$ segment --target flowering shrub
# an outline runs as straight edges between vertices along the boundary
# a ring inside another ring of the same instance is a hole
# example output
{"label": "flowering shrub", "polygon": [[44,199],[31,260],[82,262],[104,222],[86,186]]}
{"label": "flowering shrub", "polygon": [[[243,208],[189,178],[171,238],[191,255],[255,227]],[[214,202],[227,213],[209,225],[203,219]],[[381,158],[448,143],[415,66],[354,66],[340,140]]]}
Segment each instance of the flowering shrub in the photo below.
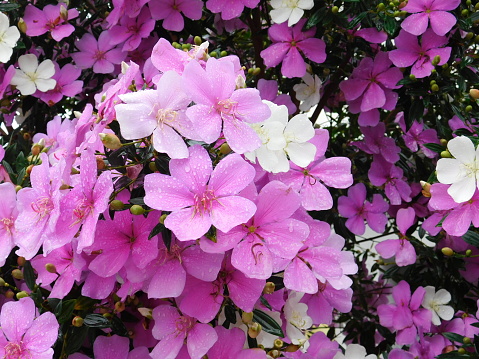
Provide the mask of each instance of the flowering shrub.
{"label": "flowering shrub", "polygon": [[255,0],[69,0],[0,1],[0,358],[250,359],[292,358],[340,359],[479,358],[479,207],[478,46],[479,5],[469,0],[394,0],[386,4],[369,1]]}

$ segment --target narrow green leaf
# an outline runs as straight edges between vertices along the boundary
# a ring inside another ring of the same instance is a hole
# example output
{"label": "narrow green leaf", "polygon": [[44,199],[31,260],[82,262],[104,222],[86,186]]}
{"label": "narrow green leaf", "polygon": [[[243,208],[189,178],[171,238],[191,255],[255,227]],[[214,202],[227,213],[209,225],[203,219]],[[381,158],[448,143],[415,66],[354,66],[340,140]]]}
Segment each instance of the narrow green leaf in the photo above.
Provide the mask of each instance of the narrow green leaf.
{"label": "narrow green leaf", "polygon": [[111,327],[110,321],[102,315],[93,313],[94,314],[88,314],[84,319],[84,325],[88,327],[97,328],[107,328]]}
{"label": "narrow green leaf", "polygon": [[31,264],[30,261],[26,261],[25,265],[24,266],[23,271],[25,282],[28,288],[32,291],[34,290],[36,279],[35,273]]}
{"label": "narrow green leaf", "polygon": [[276,336],[283,337],[285,336],[281,328],[281,327],[274,319],[264,312],[256,309],[253,312],[253,321],[259,323],[262,327],[262,329],[266,332]]}
{"label": "narrow green leaf", "polygon": [[74,308],[76,303],[76,299],[70,299],[72,300],[60,301],[60,302],[55,309],[55,316],[56,316],[59,323],[62,324],[70,321],[73,315]]}
{"label": "narrow green leaf", "polygon": [[446,333],[442,333],[443,336],[452,341],[458,342],[462,344],[463,342],[464,336],[455,333],[447,332]]}
{"label": "narrow green leaf", "polygon": [[5,12],[11,11],[16,9],[20,7],[20,4],[12,3],[3,3],[5,4],[0,4],[0,11]]}
{"label": "narrow green leaf", "polygon": [[473,231],[469,230],[462,237],[464,241],[476,247],[479,247],[479,234]]}
{"label": "narrow green leaf", "polygon": [[166,230],[166,228],[163,223],[158,223],[151,231],[148,237],[148,241],[149,240],[160,233]]}
{"label": "narrow green leaf", "polygon": [[442,145],[434,143],[428,143],[423,145],[425,146],[425,147],[435,152],[440,153],[446,149],[442,146]]}

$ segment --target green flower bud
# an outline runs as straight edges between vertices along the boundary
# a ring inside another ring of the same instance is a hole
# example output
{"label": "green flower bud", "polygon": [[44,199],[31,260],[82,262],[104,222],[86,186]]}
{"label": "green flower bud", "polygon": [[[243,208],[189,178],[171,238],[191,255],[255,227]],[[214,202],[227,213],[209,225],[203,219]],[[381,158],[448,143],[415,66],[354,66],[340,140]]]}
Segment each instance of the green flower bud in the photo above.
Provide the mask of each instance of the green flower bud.
{"label": "green flower bud", "polygon": [[17,293],[16,296],[17,299],[25,298],[29,296],[29,294],[25,291],[21,291]]}
{"label": "green flower bud", "polygon": [[80,327],[82,326],[84,321],[82,317],[78,316],[75,316],[72,321],[72,325],[75,327]]}
{"label": "green flower bud", "polygon": [[23,280],[24,278],[23,272],[19,269],[14,269],[11,274],[12,274],[12,277],[18,280]]}
{"label": "green flower bud", "polygon": [[134,205],[130,207],[130,212],[135,215],[141,215],[145,213],[145,209],[139,205]]}
{"label": "green flower bud", "polygon": [[110,204],[110,209],[113,210],[122,210],[124,207],[125,206],[123,202],[119,200],[113,200]]}

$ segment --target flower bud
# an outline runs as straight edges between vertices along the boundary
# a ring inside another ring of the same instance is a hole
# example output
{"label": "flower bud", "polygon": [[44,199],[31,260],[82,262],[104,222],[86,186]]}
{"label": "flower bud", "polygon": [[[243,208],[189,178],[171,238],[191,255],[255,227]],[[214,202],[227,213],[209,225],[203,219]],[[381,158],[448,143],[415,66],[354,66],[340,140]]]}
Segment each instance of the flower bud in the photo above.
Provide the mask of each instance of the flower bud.
{"label": "flower bud", "polygon": [[459,353],[457,354],[461,354],[461,355],[466,353],[466,350],[463,348],[459,348],[457,352]]}
{"label": "flower bud", "polygon": [[29,294],[25,291],[21,291],[17,293],[16,296],[17,299],[25,298],[29,296]]}
{"label": "flower bud", "polygon": [[29,176],[30,175],[32,170],[34,166],[33,164],[31,165],[30,165],[26,168],[26,172]]}
{"label": "flower bud", "polygon": [[167,214],[162,214],[159,219],[159,223],[164,224],[164,222],[167,216]]}
{"label": "flower bud", "polygon": [[242,317],[242,321],[244,324],[248,324],[252,322],[253,318],[253,313],[251,312],[242,312],[241,319]]}
{"label": "flower bud", "polygon": [[195,45],[200,46],[202,44],[202,40],[200,36],[196,36],[195,35],[194,40]]}
{"label": "flower bud", "polygon": [[23,280],[24,278],[23,272],[19,269],[14,269],[11,274],[12,274],[12,277],[18,280]]}
{"label": "flower bud", "polygon": [[5,280],[4,279],[0,277],[0,287],[4,287],[6,284]]}
{"label": "flower bud", "polygon": [[25,257],[19,256],[17,259],[17,264],[20,266],[24,266],[26,262],[26,261]]}
{"label": "flower bud", "polygon": [[281,354],[281,352],[275,349],[270,351],[266,354],[270,357],[273,358],[279,358]]}
{"label": "flower bud", "polygon": [[38,144],[34,144],[31,149],[31,152],[33,156],[38,156],[40,154],[44,147],[37,143]]}
{"label": "flower bud", "polygon": [[477,89],[471,89],[469,93],[470,97],[476,100],[479,100],[479,90]]}
{"label": "flower bud", "polygon": [[469,105],[465,107],[465,111],[467,112],[471,112],[473,109],[474,108],[470,105]]}
{"label": "flower bud", "polygon": [[386,8],[384,3],[379,3],[377,6],[378,11],[384,11]]}
{"label": "flower bud", "polygon": [[435,66],[437,66],[440,62],[441,60],[440,55],[436,55],[433,59],[432,61],[432,65]]}
{"label": "flower bud", "polygon": [[337,14],[339,12],[339,8],[338,6],[334,6],[331,8],[331,11],[333,14]]}
{"label": "flower bud", "polygon": [[282,351],[287,352],[295,352],[299,350],[300,346],[298,345],[291,344],[289,345]]}
{"label": "flower bud", "polygon": [[274,342],[274,348],[279,349],[283,347],[284,343],[281,339],[276,339]]}
{"label": "flower bud", "polygon": [[45,263],[45,268],[47,272],[52,273],[57,273],[57,270],[55,265],[51,263],[47,263],[46,265]]}
{"label": "flower bud", "polygon": [[465,253],[466,257],[470,257],[472,254],[472,250],[471,249],[467,249]]}
{"label": "flower bud", "polygon": [[145,209],[139,205],[134,205],[130,207],[130,212],[135,215],[141,215],[145,213]]}
{"label": "flower bud", "polygon": [[220,57],[224,57],[228,55],[228,53],[227,52],[223,50],[223,51],[220,52]]}
{"label": "flower bud", "polygon": [[113,200],[110,204],[110,209],[113,210],[122,210],[124,207],[125,206],[123,202],[119,200]]}
{"label": "flower bud", "polygon": [[153,172],[159,171],[158,170],[158,169],[155,162],[154,161],[150,161],[152,162],[149,162],[149,169]]}
{"label": "flower bud", "polygon": [[447,146],[448,141],[445,139],[440,139],[440,144],[445,147]]}
{"label": "flower bud", "polygon": [[275,284],[272,282],[267,282],[264,287],[263,292],[263,294],[272,294],[274,292],[275,288]]}
{"label": "flower bud", "polygon": [[15,191],[17,192],[21,190],[22,188],[22,186],[18,185],[15,186]]}
{"label": "flower bud", "polygon": [[105,169],[106,166],[105,163],[102,158],[97,156],[96,158],[96,162],[97,168],[98,170],[102,170]]}
{"label": "flower bud", "polygon": [[258,336],[262,329],[262,326],[258,323],[255,322],[251,324],[248,329],[248,333],[249,337],[254,338],[255,338]]}
{"label": "flower bud", "polygon": [[431,196],[430,190],[431,186],[431,184],[424,181],[420,181],[420,183],[422,187],[422,193],[424,197],[430,198]]}
{"label": "flower bud", "polygon": [[440,154],[441,158],[452,158],[452,156],[448,150],[444,150],[446,151],[442,151]]}
{"label": "flower bud", "polygon": [[409,77],[410,80],[415,81],[416,80],[416,76],[414,74],[410,74]]}
{"label": "flower bud", "polygon": [[5,297],[8,299],[12,299],[15,295],[13,291],[9,289],[9,291],[8,289],[5,293]]}
{"label": "flower bud", "polygon": [[75,327],[80,327],[82,326],[84,321],[82,317],[78,316],[75,316],[72,321],[72,325]]}
{"label": "flower bud", "polygon": [[27,29],[27,26],[24,20],[22,19],[24,18],[20,18],[17,24],[18,28],[22,33],[26,33]]}
{"label": "flower bud", "polygon": [[68,19],[68,11],[66,7],[62,4],[60,7],[60,17],[65,21],[69,20]]}
{"label": "flower bud", "polygon": [[219,152],[224,155],[228,154],[232,151],[231,148],[228,143],[227,144],[226,142],[222,144],[219,149]]}
{"label": "flower bud", "polygon": [[437,84],[433,84],[431,87],[431,91],[435,92],[439,91],[439,86]]}
{"label": "flower bud", "polygon": [[138,308],[138,310],[143,317],[150,319],[152,319],[152,309],[143,307],[142,308]]}
{"label": "flower bud", "polygon": [[463,339],[463,343],[466,344],[471,344],[472,340],[471,342],[471,338],[467,337],[464,337]]}
{"label": "flower bud", "polygon": [[114,134],[108,133],[100,133],[99,136],[104,146],[109,149],[114,150],[121,148],[122,146],[120,139]]}
{"label": "flower bud", "polygon": [[443,247],[441,250],[442,253],[446,256],[451,256],[455,253],[454,252],[451,248],[447,247]]}
{"label": "flower bud", "polygon": [[217,57],[217,52],[213,51],[210,53],[210,57]]}

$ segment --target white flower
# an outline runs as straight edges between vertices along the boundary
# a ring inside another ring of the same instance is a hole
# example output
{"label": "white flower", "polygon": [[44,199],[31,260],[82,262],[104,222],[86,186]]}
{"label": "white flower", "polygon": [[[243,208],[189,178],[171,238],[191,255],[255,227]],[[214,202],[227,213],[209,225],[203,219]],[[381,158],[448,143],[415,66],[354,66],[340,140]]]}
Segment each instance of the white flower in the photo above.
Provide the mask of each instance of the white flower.
{"label": "white flower", "polygon": [[14,26],[9,27],[9,18],[4,14],[0,12],[0,63],[6,63],[10,58],[13,52],[13,48],[20,37],[19,30]]}
{"label": "white flower", "polygon": [[313,324],[312,318],[307,315],[308,306],[304,303],[299,303],[304,294],[302,293],[291,291],[285,304],[284,309],[284,313],[286,321],[286,334],[293,344],[298,345],[303,345],[307,340],[305,336],[305,331],[311,328]]}
{"label": "white flower", "polygon": [[447,146],[449,151],[455,158],[443,158],[438,161],[436,170],[438,181],[445,184],[452,184],[448,189],[449,195],[458,203],[466,202],[472,198],[478,185],[479,173],[479,149],[476,149],[472,141],[468,137],[460,136],[449,141]]}
{"label": "white flower", "polygon": [[430,286],[425,286],[426,293],[422,302],[422,306],[432,312],[432,323],[435,325],[440,325],[441,323],[440,317],[444,320],[452,320],[454,313],[454,309],[450,306],[446,306],[445,304],[449,303],[451,299],[450,293],[446,289],[441,289],[436,292],[434,287]]}
{"label": "white flower", "polygon": [[322,85],[321,81],[317,75],[313,78],[311,74],[307,73],[302,79],[305,83],[296,84],[293,88],[296,93],[296,98],[302,102],[298,108],[302,111],[307,111],[311,109],[315,105],[317,105],[320,99],[320,90]]}
{"label": "white flower", "polygon": [[335,355],[333,359],[375,359],[376,355],[373,354],[367,355],[366,349],[362,346],[358,344],[352,344],[348,345],[344,354],[340,352],[339,352]]}
{"label": "white flower", "polygon": [[271,0],[271,6],[274,8],[270,12],[271,19],[278,24],[288,21],[288,26],[290,27],[298,22],[304,14],[304,10],[309,10],[313,8],[314,4],[314,0]]}
{"label": "white flower", "polygon": [[38,89],[39,91],[44,92],[55,88],[56,84],[56,80],[50,78],[55,74],[55,69],[52,60],[46,60],[39,64],[36,56],[32,54],[27,54],[19,57],[18,61],[20,69],[16,69],[16,73],[12,79],[11,84],[16,86],[22,95],[31,95]]}
{"label": "white flower", "polygon": [[263,143],[261,147],[253,152],[246,153],[245,155],[251,162],[255,163],[257,158],[261,167],[268,172],[276,173],[289,171],[290,167],[288,158],[295,164],[300,167],[305,167],[313,161],[316,151],[316,147],[308,141],[315,136],[314,128],[306,115],[296,115],[288,123],[288,111],[285,105],[280,106],[268,101],[262,101],[268,105],[271,111],[271,115],[269,119],[261,123],[251,125],[253,129],[257,132]]}

